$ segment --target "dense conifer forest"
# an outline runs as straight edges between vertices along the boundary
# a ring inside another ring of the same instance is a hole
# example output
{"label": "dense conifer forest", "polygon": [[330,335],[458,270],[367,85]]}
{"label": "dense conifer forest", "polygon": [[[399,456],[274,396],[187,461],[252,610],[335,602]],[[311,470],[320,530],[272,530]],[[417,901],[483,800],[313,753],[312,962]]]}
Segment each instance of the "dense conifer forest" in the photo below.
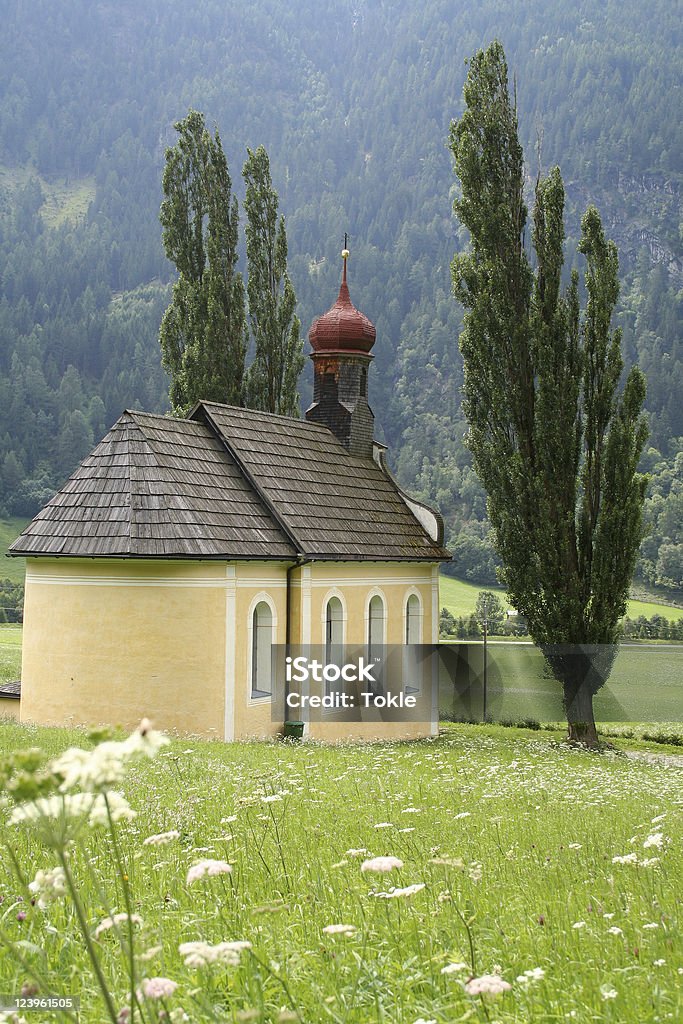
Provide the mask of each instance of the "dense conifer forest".
{"label": "dense conifer forest", "polygon": [[[466,56],[498,37],[515,72],[521,139],[537,163],[527,168],[530,195],[537,172],[559,162],[569,194],[567,254],[575,252],[581,213],[593,201],[620,250],[622,287],[618,313],[627,365],[638,363],[647,375],[650,434],[643,466],[652,476],[646,510],[651,532],[642,544],[638,573],[643,582],[680,593],[683,582],[683,353],[681,346],[681,60],[679,16],[672,0],[549,3],[538,0],[484,1],[476,7],[452,0],[320,0],[235,2],[231,0],[78,0],[6,0],[0,44],[0,516],[31,516],[126,407],[167,410],[169,384],[161,367],[158,330],[174,273],[163,252],[158,215],[165,148],[176,141],[173,124],[194,107],[219,129],[239,200],[246,149],[266,145],[287,228],[290,268],[303,329],[336,298],[344,232],[349,232],[351,297],[378,327],[370,400],[402,483],[442,507],[457,574],[484,583],[495,577],[495,558],[488,537],[484,495],[470,465],[460,404],[462,364],[456,343],[463,313],[451,295],[449,263],[467,240],[451,211],[456,184],[446,143],[450,121],[461,113]],[[302,407],[310,396],[310,376],[302,379]]]}

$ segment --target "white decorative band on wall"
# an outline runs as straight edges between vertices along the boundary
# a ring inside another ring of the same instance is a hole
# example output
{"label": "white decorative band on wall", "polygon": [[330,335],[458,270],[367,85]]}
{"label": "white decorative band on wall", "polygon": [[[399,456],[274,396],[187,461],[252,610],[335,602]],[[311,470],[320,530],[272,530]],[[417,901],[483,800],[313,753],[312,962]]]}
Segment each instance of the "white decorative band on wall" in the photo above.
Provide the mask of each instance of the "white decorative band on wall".
{"label": "white decorative band on wall", "polygon": [[35,583],[50,585],[69,586],[128,587],[212,588],[225,589],[227,585],[253,589],[265,586],[285,589],[286,585],[285,577],[278,579],[253,579],[239,580],[211,577],[149,577],[145,578],[135,577],[94,577],[59,575],[35,574],[27,570],[26,580]]}

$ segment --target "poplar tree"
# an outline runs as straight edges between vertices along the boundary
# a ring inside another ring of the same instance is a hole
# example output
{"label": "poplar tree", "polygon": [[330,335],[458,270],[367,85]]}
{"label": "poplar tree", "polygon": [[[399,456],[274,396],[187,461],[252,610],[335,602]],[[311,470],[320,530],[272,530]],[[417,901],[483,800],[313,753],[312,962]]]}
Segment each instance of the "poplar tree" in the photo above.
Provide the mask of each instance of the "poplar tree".
{"label": "poplar tree", "polygon": [[582,220],[579,250],[585,257],[586,306],[581,312],[577,272],[562,291],[564,188],[558,167],[536,183],[531,237],[535,256],[533,266],[525,247],[524,165],[503,47],[496,41],[471,60],[464,90],[465,112],[451,127],[450,144],[462,190],[453,208],[471,234],[470,248],[451,263],[454,293],[467,310],[460,345],[464,361],[464,407],[475,468],[487,492],[489,515],[502,564],[501,576],[513,605],[526,617],[530,633],[562,687],[570,739],[597,745],[592,698],[611,672],[640,540],[646,479],[636,471],[647,433],[642,411],[645,394],[644,375],[634,366],[619,391],[623,366],[619,331],[610,327],[618,292],[618,258],[615,245],[605,239],[598,211],[590,206]]}
{"label": "poplar tree", "polygon": [[251,331],[255,349],[253,361],[247,373],[246,388],[248,406],[268,412],[286,415],[299,415],[299,400],[296,387],[304,362],[299,319],[295,316],[296,297],[287,272],[287,244],[284,217],[278,215],[278,196],[272,185],[268,154],[262,145],[254,151],[247,149],[248,157],[242,170],[246,186],[245,206],[246,218],[247,289]]}
{"label": "poplar tree", "polygon": [[201,113],[191,110],[185,119],[174,124],[180,138],[175,146],[167,150],[162,184],[164,197],[160,211],[165,252],[180,274],[173,288],[172,300],[163,317],[159,333],[163,364],[171,378],[169,393],[174,414],[185,415],[199,399],[242,405],[247,342],[244,285],[237,268],[238,208],[219,134],[210,135]]}

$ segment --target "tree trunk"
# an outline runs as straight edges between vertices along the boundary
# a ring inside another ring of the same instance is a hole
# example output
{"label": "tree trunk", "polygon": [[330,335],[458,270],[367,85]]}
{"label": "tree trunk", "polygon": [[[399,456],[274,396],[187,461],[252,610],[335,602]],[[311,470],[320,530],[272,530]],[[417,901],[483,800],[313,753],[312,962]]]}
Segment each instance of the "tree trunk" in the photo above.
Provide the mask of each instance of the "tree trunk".
{"label": "tree trunk", "polygon": [[580,743],[594,750],[599,745],[593,707],[593,694],[591,688],[584,683],[573,681],[567,681],[563,684],[564,698],[568,728],[568,741]]}

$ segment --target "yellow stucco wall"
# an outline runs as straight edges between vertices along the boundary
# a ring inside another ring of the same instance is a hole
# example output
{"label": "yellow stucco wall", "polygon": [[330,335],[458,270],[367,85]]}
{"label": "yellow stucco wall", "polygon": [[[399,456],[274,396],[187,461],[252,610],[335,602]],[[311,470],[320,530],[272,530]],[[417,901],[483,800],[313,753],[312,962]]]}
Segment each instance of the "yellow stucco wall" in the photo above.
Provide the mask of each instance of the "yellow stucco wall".
{"label": "yellow stucco wall", "polygon": [[[330,562],[315,562],[293,570],[291,582],[290,637],[293,644],[325,645],[326,602],[334,595],[342,602],[345,644],[363,644],[367,641],[369,601],[374,594],[382,596],[386,612],[385,644],[401,644],[405,637],[405,610],[408,597],[414,593],[419,597],[422,615],[421,642],[428,643],[435,641],[438,621],[438,590],[437,567],[422,563],[411,564]],[[270,700],[250,701],[251,618],[257,601],[266,599],[276,613],[275,642],[284,646],[286,639],[286,568],[273,564],[268,570],[255,564],[237,566],[236,601],[238,626],[235,641],[235,710],[233,739],[264,737],[280,733],[285,709],[276,709]],[[307,725],[306,736],[326,741],[412,738],[431,734],[429,722],[382,722],[374,720],[352,723],[340,721],[338,715],[332,713]]]}
{"label": "yellow stucco wall", "polygon": [[28,559],[27,564],[23,642],[21,720],[47,724],[119,724],[130,729],[146,714],[158,728],[224,738],[226,566],[214,563],[48,560]]}
{"label": "yellow stucco wall", "polygon": [[19,699],[0,696],[0,721],[4,718],[18,721],[20,717],[20,703]]}
{"label": "yellow stucco wall", "polygon": [[[42,724],[118,724],[132,728],[143,715],[152,718],[157,728],[231,740],[274,736],[280,733],[285,714],[268,699],[251,700],[250,677],[253,609],[262,600],[272,609],[274,642],[286,644],[286,563],[242,563],[112,560],[28,559],[27,566],[23,652],[21,719]],[[438,584],[435,565],[413,564],[320,562],[299,567],[292,572],[290,620],[292,643],[323,644],[325,639],[325,608],[330,596],[340,597],[344,611],[344,643],[363,644],[367,639],[368,607],[372,594],[379,593],[385,602],[386,644],[401,644],[405,636],[405,604],[411,592],[419,596],[422,613],[422,643],[434,642],[438,620]],[[323,740],[398,738],[429,734],[429,725],[413,723],[341,723],[332,715],[309,725],[308,736]]]}

